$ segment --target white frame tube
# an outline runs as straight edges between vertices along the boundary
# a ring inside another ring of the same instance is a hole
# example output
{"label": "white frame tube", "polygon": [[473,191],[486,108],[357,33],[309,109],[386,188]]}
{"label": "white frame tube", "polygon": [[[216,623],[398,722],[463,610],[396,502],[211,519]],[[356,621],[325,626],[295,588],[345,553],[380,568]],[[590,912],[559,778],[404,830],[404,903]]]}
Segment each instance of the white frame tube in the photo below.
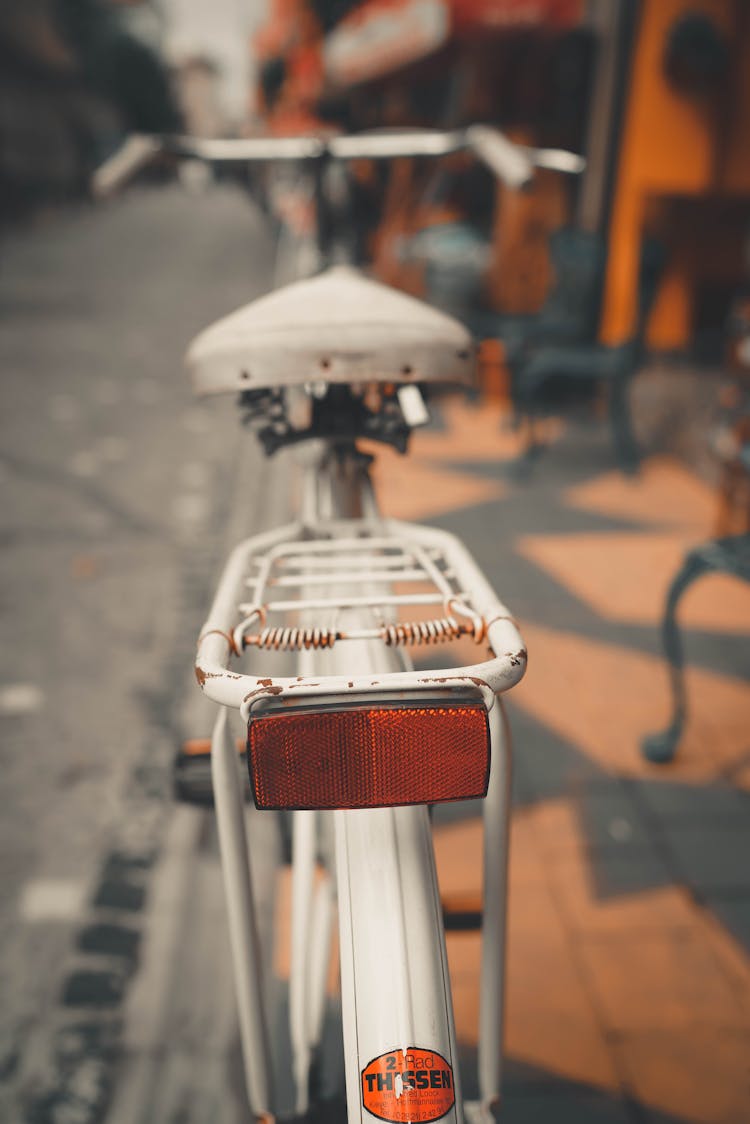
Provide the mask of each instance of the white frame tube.
{"label": "white frame tube", "polygon": [[250,1107],[257,1118],[271,1112],[273,1083],[262,974],[262,959],[252,885],[245,821],[244,793],[239,771],[240,764],[226,708],[220,707],[213,730],[211,748],[211,770],[234,973],[245,1079]]}
{"label": "white frame tube", "polygon": [[310,983],[309,932],[312,914],[315,859],[316,811],[294,811],[292,818],[292,884],[291,953],[289,991],[289,1019],[295,1087],[295,1110],[298,1115],[304,1115],[308,1108],[308,1089],[311,1059],[308,1006]]}
{"label": "white frame tube", "polygon": [[498,699],[489,716],[492,753],[488,791],[483,806],[483,848],[484,874],[478,1058],[480,1108],[484,1119],[492,1120],[491,1109],[501,1098],[505,1001],[506,929],[511,806],[512,800],[512,749],[509,725],[502,700]]}

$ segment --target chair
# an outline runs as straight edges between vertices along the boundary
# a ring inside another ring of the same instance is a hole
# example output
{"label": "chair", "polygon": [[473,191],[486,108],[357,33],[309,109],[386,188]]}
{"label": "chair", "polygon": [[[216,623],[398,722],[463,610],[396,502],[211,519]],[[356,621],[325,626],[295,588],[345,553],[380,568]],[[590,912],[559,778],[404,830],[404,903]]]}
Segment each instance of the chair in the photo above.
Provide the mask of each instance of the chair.
{"label": "chair", "polygon": [[707,573],[723,573],[750,582],[750,401],[739,385],[733,410],[717,432],[714,445],[722,467],[720,487],[719,530],[724,532],[731,527],[740,529],[739,533],[725,534],[691,549],[686,556],[669,589],[662,624],[662,643],[670,668],[673,708],[672,719],[667,729],[644,737],[642,744],[643,755],[652,762],[665,763],[673,760],[685,722],[687,714],[682,645],[677,622],[677,609],[680,599],[692,583]]}
{"label": "chair", "polygon": [[517,413],[530,419],[530,439],[520,463],[528,463],[541,449],[534,439],[533,421],[549,383],[554,380],[602,381],[609,387],[609,414],[618,461],[625,472],[634,472],[638,465],[638,450],[632,428],[629,404],[629,382],[642,363],[645,329],[656,291],[663,262],[661,247],[650,239],[644,242],[639,276],[638,311],[633,336],[621,345],[610,346],[597,341],[600,297],[603,285],[605,257],[603,244],[598,236],[564,227],[553,236],[551,250],[555,273],[555,284],[544,306],[537,315],[526,318],[512,318],[507,325],[499,324],[511,377],[511,392]]}
{"label": "chair", "polygon": [[684,677],[684,664],[682,643],[676,617],[679,601],[690,585],[701,576],[711,573],[725,573],[750,583],[750,532],[709,541],[689,551],[680,569],[673,580],[668,593],[662,625],[662,639],[665,656],[669,662],[673,703],[672,719],[668,727],[662,731],[645,736],[642,743],[642,754],[653,763],[667,763],[673,759],[685,723],[687,711]]}

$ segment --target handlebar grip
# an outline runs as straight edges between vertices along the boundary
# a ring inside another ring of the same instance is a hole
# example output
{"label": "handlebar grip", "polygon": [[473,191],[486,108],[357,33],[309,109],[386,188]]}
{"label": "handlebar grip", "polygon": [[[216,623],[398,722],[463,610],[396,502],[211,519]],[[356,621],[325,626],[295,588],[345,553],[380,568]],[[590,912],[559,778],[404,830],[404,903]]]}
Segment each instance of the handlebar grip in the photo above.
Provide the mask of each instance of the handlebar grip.
{"label": "handlebar grip", "polygon": [[527,150],[535,166],[565,174],[577,175],[582,173],[586,168],[587,161],[583,156],[566,150],[550,148],[537,148]]}
{"label": "handlebar grip", "polygon": [[131,180],[143,166],[145,166],[165,147],[161,138],[143,134],[131,134],[119,148],[94,171],[91,181],[91,189],[94,199],[105,199]]}
{"label": "handlebar grip", "polygon": [[509,140],[497,129],[483,125],[473,125],[466,128],[466,140],[468,148],[500,179],[509,187],[516,190],[524,188],[532,182],[534,171],[534,163],[527,150]]}

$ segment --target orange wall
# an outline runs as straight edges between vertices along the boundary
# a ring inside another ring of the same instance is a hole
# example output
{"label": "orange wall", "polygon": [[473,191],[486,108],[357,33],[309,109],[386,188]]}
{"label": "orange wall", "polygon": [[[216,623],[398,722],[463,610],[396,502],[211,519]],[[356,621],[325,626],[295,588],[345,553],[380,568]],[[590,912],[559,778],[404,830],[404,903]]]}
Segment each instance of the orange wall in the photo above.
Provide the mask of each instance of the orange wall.
{"label": "orange wall", "polygon": [[[724,30],[734,49],[749,55],[748,44],[736,45],[737,9],[733,0],[643,0],[626,109],[609,240],[609,257],[602,322],[602,338],[608,342],[621,342],[631,334],[635,321],[639,249],[648,203],[664,196],[700,196],[716,189],[717,159],[716,139],[721,130],[731,129],[725,183],[731,179],[733,189],[750,191],[747,136],[750,125],[750,105],[744,103],[731,122],[719,121],[718,102],[682,94],[670,86],[661,69],[666,35],[680,13],[704,11]],[[690,337],[692,309],[692,277],[678,254],[669,262],[651,319],[649,338],[654,347],[682,346]],[[750,92],[746,67],[742,82]]]}

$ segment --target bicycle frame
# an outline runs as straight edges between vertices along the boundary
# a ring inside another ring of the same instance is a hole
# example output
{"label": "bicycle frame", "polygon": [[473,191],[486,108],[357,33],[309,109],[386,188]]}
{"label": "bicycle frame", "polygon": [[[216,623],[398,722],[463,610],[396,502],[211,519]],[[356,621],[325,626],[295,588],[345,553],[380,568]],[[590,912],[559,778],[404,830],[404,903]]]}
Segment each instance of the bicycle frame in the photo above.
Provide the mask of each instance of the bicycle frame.
{"label": "bicycle frame", "polygon": [[[471,342],[463,326],[356,274],[326,270],[305,288],[301,283],[239,311],[197,337],[189,355],[198,393],[239,392],[262,412],[282,403],[273,428],[258,432],[267,451],[311,436],[332,438],[331,447],[307,474],[302,522],[249,539],[230,556],[197,648],[196,673],[201,686],[219,707],[211,744],[211,771],[226,895],[246,1082],[251,1111],[257,1120],[272,1118],[274,1105],[272,1066],[238,755],[227,712],[236,707],[247,724],[277,707],[373,705],[397,698],[417,709],[480,698],[488,719],[490,763],[484,804],[484,883],[478,1049],[479,1103],[463,1103],[442,915],[427,804],[293,812],[291,1031],[298,1114],[306,1113],[312,1055],[321,1033],[336,887],[338,913],[346,1087],[349,1122],[379,1119],[395,1124],[487,1122],[500,1096],[511,765],[510,736],[499,696],[523,676],[527,657],[515,623],[461,543],[446,532],[378,517],[365,463],[348,442],[374,433],[367,428],[341,434],[338,421],[297,430],[283,413],[283,395],[294,386],[315,398],[316,388],[380,386],[399,400],[406,431],[417,425],[400,392],[424,382],[465,382],[473,367]],[[91,187],[96,198],[108,196],[160,153],[243,167],[284,160],[310,168],[315,186],[319,264],[336,258],[335,224],[325,182],[330,163],[470,153],[513,190],[529,184],[536,166],[576,175],[586,163],[574,153],[517,146],[492,127],[474,125],[453,131],[415,130],[329,137],[223,139],[133,137],[96,172]],[[489,646],[491,659],[438,672],[416,672],[403,653],[403,644],[449,640],[469,633]],[[228,662],[251,644],[299,651],[298,676],[267,679],[228,670]],[[293,562],[297,576],[275,584],[310,585],[310,596],[262,599],[274,565]],[[442,618],[397,620],[394,609],[405,604],[444,606]],[[340,599],[321,597],[318,580],[327,566],[330,581],[365,589]],[[430,594],[389,594],[389,582],[422,581],[431,586]],[[382,427],[377,438],[404,450],[407,440],[399,427],[388,429],[381,398]],[[294,623],[265,628],[266,611],[299,613]],[[346,629],[319,621],[335,606],[346,611]],[[315,886],[315,866],[322,853],[328,872]],[[360,549],[359,568],[347,575],[346,567]],[[344,561],[330,563],[337,547]],[[260,569],[248,578],[250,561]]]}
{"label": "bicycle frame", "polygon": [[[442,1081],[420,1120],[442,1119],[459,1124],[468,1116],[487,1120],[500,1094],[511,747],[499,699],[490,710],[492,757],[488,794],[484,802],[484,888],[479,1049],[479,1106],[465,1106],[462,1102],[442,913],[427,806],[294,813],[290,1006],[297,1114],[306,1112],[311,1057],[322,1026],[333,907],[333,876],[338,904],[341,991],[348,1121],[387,1117],[369,1111],[380,1092],[398,1097],[397,1081]],[[229,920],[246,1080],[251,1110],[258,1119],[273,1113],[273,1084],[259,946],[244,819],[243,794],[234,739],[229,728],[227,707],[220,707],[212,740],[212,775]],[[380,522],[366,468],[327,456],[307,473],[302,521],[308,526],[354,516],[378,527]],[[411,667],[401,650],[364,638],[322,652],[302,651],[299,670],[303,677],[325,674],[360,681],[387,674],[408,675]],[[335,840],[334,871],[314,889],[314,865],[331,830]],[[232,596],[231,562],[227,583],[223,582],[216,597],[220,606]],[[216,602],[207,626],[216,621]],[[213,634],[207,642],[222,641]]]}

